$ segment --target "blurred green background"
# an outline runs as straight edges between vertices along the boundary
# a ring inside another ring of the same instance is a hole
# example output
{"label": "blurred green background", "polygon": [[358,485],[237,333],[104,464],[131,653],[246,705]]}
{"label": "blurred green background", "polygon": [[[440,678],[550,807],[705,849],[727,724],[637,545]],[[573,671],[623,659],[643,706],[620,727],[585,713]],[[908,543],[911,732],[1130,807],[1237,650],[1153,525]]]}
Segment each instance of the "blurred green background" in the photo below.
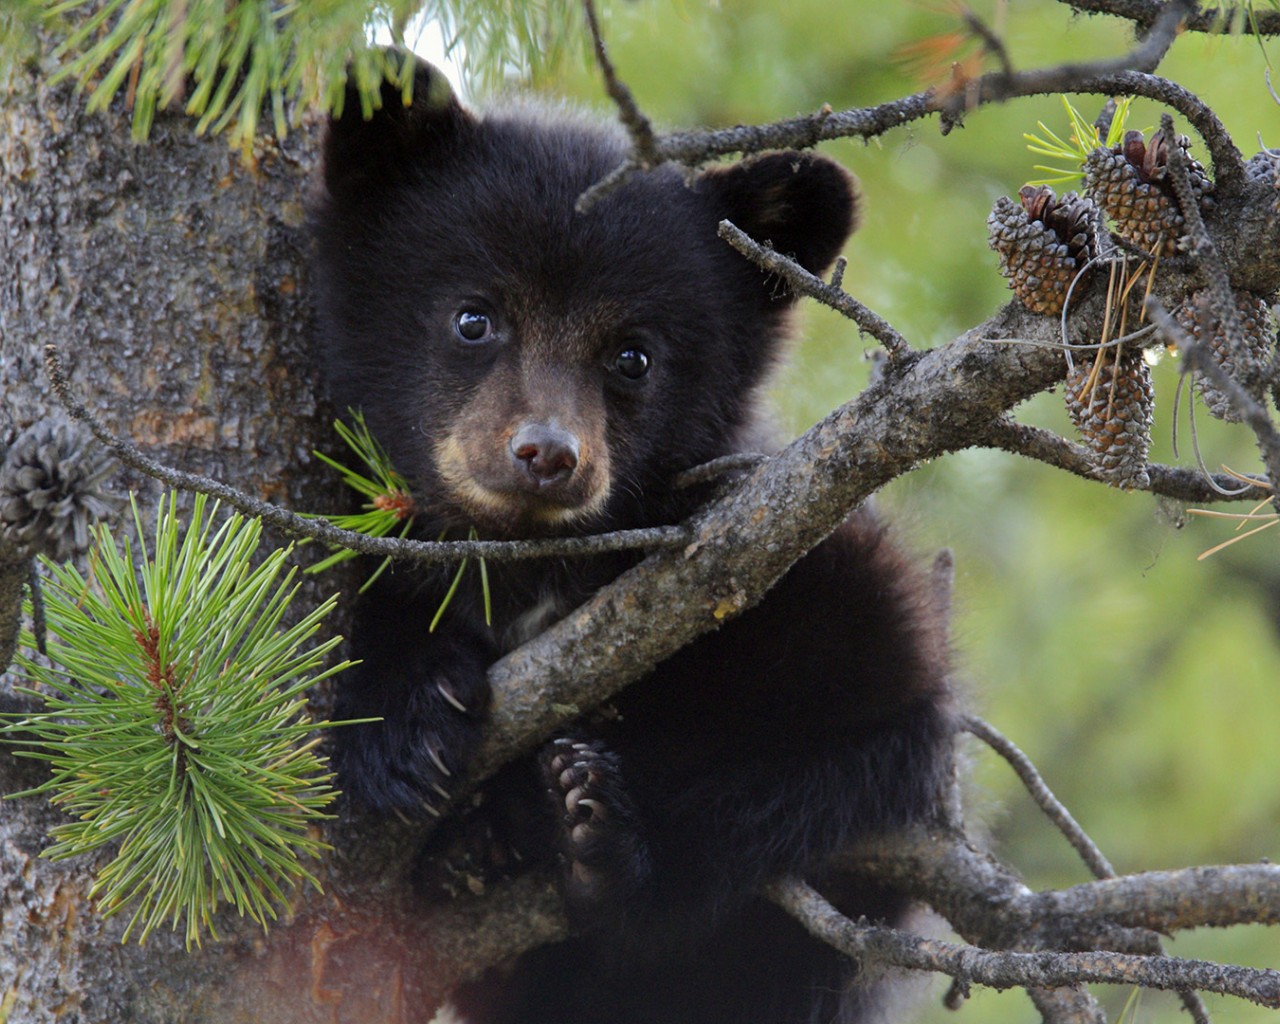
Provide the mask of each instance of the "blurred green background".
{"label": "blurred green background", "polygon": [[[924,557],[943,545],[954,550],[957,565],[955,647],[971,705],[1018,743],[1121,872],[1280,857],[1280,532],[1264,532],[1202,562],[1196,556],[1231,535],[1231,523],[1193,517],[1148,495],[1119,492],[1003,453],[972,450],[940,460],[889,486],[880,502]],[[922,87],[896,55],[904,45],[956,29],[942,5],[753,0],[609,4],[602,16],[613,60],[645,111],[663,127],[734,125],[891,100]],[[846,140],[821,147],[862,179],[864,223],[848,249],[846,289],[895,324],[917,347],[940,345],[990,315],[1010,298],[986,241],[985,219],[993,201],[1039,175],[1022,137],[1042,120],[1063,137],[1069,130],[1059,98],[1041,98],[977,110],[962,129],[943,138],[932,120],[892,132],[874,144]],[[1182,37],[1160,70],[1212,104],[1248,157],[1263,140],[1280,146],[1280,110],[1265,90],[1263,50],[1253,38]],[[1005,765],[973,743],[972,819],[988,823],[997,851],[1036,888],[1065,886],[1089,877],[1068,846],[1035,809]],[[834,313],[809,303],[792,361],[778,379],[774,397],[787,431],[800,431],[865,386],[871,344]],[[1009,4],[1003,35],[1016,68],[1121,54],[1133,44],[1129,26],[1113,18],[1073,16],[1065,4],[1039,0]],[[1183,933],[1168,947],[1178,955],[1280,967],[1280,932],[1249,928]],[[1177,367],[1167,358],[1155,370],[1158,399],[1153,460],[1191,464],[1186,400],[1181,403],[1180,460],[1170,449]],[[1258,460],[1248,431],[1219,424],[1202,412],[1196,418],[1207,463],[1254,471]],[[1186,1021],[1176,997],[1147,991],[1130,1005],[1131,989],[1101,989],[1111,1020]],[[575,54],[537,87],[612,112],[594,68]],[[1038,1019],[1025,995],[976,989],[963,1017],[992,1024]],[[1018,410],[1024,420],[1068,432],[1060,395],[1050,393]],[[1273,1022],[1274,1014],[1240,1001],[1208,997],[1216,1022]],[[1158,124],[1159,108],[1139,100],[1129,124],[1146,128]],[[917,1019],[957,1019],[939,1005],[939,981]],[[1074,102],[1092,120],[1102,101],[1085,95]],[[995,13],[989,0],[974,7],[985,18]]]}

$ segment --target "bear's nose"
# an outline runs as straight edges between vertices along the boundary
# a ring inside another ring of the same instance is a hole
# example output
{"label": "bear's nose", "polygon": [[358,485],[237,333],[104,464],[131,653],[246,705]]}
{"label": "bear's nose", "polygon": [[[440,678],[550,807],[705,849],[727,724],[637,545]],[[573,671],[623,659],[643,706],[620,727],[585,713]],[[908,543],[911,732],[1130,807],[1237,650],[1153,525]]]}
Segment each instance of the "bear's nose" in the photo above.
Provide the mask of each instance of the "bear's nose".
{"label": "bear's nose", "polygon": [[510,445],[513,461],[528,485],[537,490],[562,484],[572,476],[579,462],[580,445],[575,435],[553,424],[525,423],[513,434]]}

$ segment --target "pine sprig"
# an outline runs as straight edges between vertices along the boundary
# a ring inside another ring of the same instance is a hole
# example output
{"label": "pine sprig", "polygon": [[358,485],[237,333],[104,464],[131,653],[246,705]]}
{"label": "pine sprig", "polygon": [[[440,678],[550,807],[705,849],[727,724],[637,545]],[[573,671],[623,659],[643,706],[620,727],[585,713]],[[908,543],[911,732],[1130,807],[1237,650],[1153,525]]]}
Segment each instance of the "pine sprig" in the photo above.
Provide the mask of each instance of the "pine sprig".
{"label": "pine sprig", "polygon": [[263,116],[269,117],[276,138],[284,138],[305,109],[341,110],[347,76],[357,85],[366,117],[380,100],[379,89],[384,79],[402,83],[408,101],[413,79],[405,57],[369,43],[375,27],[386,27],[402,42],[406,25],[414,18],[441,25],[451,50],[461,54],[465,72],[493,84],[512,71],[539,74],[558,60],[577,27],[577,0],[533,0],[523,3],[428,0],[310,0],[305,4],[260,0],[18,0],[25,10],[37,12],[60,42],[54,54],[64,62],[53,80],[72,78],[90,92],[89,110],[102,110],[123,93],[132,110],[132,132],[138,141],[147,138],[158,110],[178,107],[197,119],[198,132],[229,132],[233,143],[249,152]]}
{"label": "pine sprig", "polygon": [[1102,145],[1110,148],[1122,141],[1133,97],[1125,97],[1117,100],[1105,140],[1101,139],[1098,127],[1089,122],[1064,95],[1061,100],[1066,111],[1070,126],[1070,139],[1064,140],[1041,122],[1036,122],[1043,136],[1038,136],[1032,133],[1024,133],[1028,150],[1036,154],[1067,162],[1072,166],[1066,167],[1035,165],[1036,170],[1046,172],[1055,176],[1027,182],[1032,185],[1079,185],[1083,175],[1082,163],[1092,151]]}
{"label": "pine sprig", "polygon": [[233,141],[249,149],[263,111],[269,110],[276,137],[284,138],[290,126],[289,106],[297,110],[318,102],[328,106],[341,91],[347,65],[352,64],[359,80],[380,83],[384,73],[399,74],[393,57],[365,42],[370,20],[406,16],[417,5],[416,0],[381,0],[377,3],[356,4],[325,0],[306,4],[305,17],[291,18],[300,5],[260,0],[140,0],[39,0],[46,21],[62,40],[54,54],[65,61],[53,80],[70,77],[90,90],[89,111],[104,109],[124,89],[133,113],[133,135],[139,140],[147,138],[157,109],[174,106],[197,118],[197,132],[219,132],[230,127]]}
{"label": "pine sprig", "polygon": [[[335,430],[368,470],[369,476],[315,450],[315,456],[339,472],[346,484],[368,499],[359,513],[323,515],[325,519],[342,528],[380,537],[385,536],[400,527],[399,537],[407,536],[413,525],[416,508],[407,481],[394,468],[387,453],[370,431],[360,410],[348,409],[354,426],[335,420]],[[434,632],[456,593],[470,563],[470,557],[460,562],[440,606],[429,625],[429,632]],[[485,621],[492,625],[491,598],[487,565],[481,556],[478,561]],[[306,573],[318,573],[356,556],[356,551],[341,549],[306,569]],[[392,561],[387,556],[359,589],[362,594],[375,582]],[[479,540],[479,535],[472,525],[468,530],[468,540]],[[448,533],[447,527],[436,539],[444,541]]]}
{"label": "pine sprig", "polygon": [[[298,882],[319,883],[298,858],[317,856],[325,847],[313,829],[336,794],[305,710],[305,690],[348,665],[322,666],[340,636],[306,647],[335,602],[331,599],[287,629],[281,622],[296,589],[293,568],[282,574],[289,549],[276,549],[255,565],[262,526],[235,514],[215,526],[216,509],[197,494],[191,514],[179,516],[173,495],[160,503],[151,554],[135,552],[128,536],[117,541],[104,524],[96,527],[88,575],[45,559],[48,661],[37,660],[29,632],[16,662],[45,708],[41,713],[12,717],[0,728],[21,755],[48,762],[52,775],[43,785],[13,796],[46,795],[75,819],[54,827],[48,857],[59,859],[117,846],[114,856],[98,873],[91,894],[108,916],[133,907],[125,939],[136,932],[141,942],[159,925],[183,926],[189,947],[207,931],[215,936],[214,915],[224,901],[265,927]],[[135,504],[137,536],[146,536]]]}
{"label": "pine sprig", "polygon": [[[344,483],[367,499],[359,513],[333,514],[322,517],[339,527],[380,538],[397,531],[400,538],[407,536],[413,526],[415,507],[407,481],[395,470],[384,448],[372,435],[359,410],[348,410],[354,426],[349,426],[340,420],[334,422],[335,430],[368,471],[368,476],[316,450],[313,455],[340,473]],[[304,571],[311,574],[321,572],[356,556],[357,552],[342,548]],[[360,589],[361,594],[368,589],[389,565],[392,559],[386,557]]]}
{"label": "pine sprig", "polygon": [[581,5],[579,0],[522,0],[518,3],[451,0],[427,0],[419,4],[419,18],[426,21],[437,21],[443,29],[447,50],[460,52],[463,73],[492,89],[513,73],[537,78],[554,68],[564,55],[569,39],[583,39],[585,57],[590,60],[590,47],[585,33],[581,33]]}

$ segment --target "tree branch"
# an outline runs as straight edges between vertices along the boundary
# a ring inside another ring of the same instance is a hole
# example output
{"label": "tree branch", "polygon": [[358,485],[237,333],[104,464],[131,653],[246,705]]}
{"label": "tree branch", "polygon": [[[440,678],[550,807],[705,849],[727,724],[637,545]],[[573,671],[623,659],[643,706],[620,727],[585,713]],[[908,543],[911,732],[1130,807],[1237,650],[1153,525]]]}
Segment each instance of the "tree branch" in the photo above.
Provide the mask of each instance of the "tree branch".
{"label": "tree branch", "polygon": [[[992,424],[983,445],[1035,460],[1090,480],[1097,480],[1096,471],[1084,446],[1043,429],[1017,422],[1010,417],[1003,417]],[[1226,474],[1214,474],[1208,477],[1197,469],[1149,464],[1147,470],[1150,481],[1146,488],[1138,488],[1154,495],[1189,503],[1263,500],[1272,494],[1263,477],[1255,485],[1242,487],[1241,478]]]}
{"label": "tree branch", "polygon": [[842,314],[856,324],[860,331],[871,335],[883,344],[892,360],[899,361],[909,357],[913,350],[905,338],[885,320],[838,287],[827,283],[792,260],[757,242],[731,222],[725,219],[719,226],[718,235],[739,252],[762,268],[780,277],[796,292],[813,298]]}
{"label": "tree branch", "polygon": [[1166,105],[1184,116],[1204,141],[1212,162],[1215,184],[1219,192],[1236,192],[1245,180],[1245,166],[1240,152],[1220,119],[1213,110],[1193,93],[1176,83],[1150,73],[1128,70],[1098,77],[1065,90],[1069,92],[1117,96],[1130,95],[1151,99]]}
{"label": "tree branch", "polygon": [[[1098,847],[1049,788],[1030,759],[1010,740],[989,724],[974,716],[964,716],[963,723],[965,728],[986,743],[1010,764],[1036,803],[1065,836],[1098,879],[1114,879],[1117,873]],[[1208,1013],[1200,996],[1194,991],[1182,989],[1179,994],[1184,1005],[1197,1024],[1208,1024]],[[1142,951],[1149,954],[1164,956],[1164,950],[1158,936],[1153,933],[1147,936]]]}
{"label": "tree branch", "polygon": [[322,518],[301,515],[290,510],[256,498],[221,481],[170,467],[144,454],[133,443],[110,433],[88,410],[72,390],[56,346],[45,346],[45,367],[55,394],[72,418],[82,423],[124,464],[173,488],[208,495],[286,535],[307,538],[375,557],[388,557],[419,564],[442,564],[474,557],[496,561],[607,553],[613,551],[678,547],[689,539],[681,526],[645,528],[598,535],[515,541],[420,541],[391,537],[376,537],[334,526]]}
{"label": "tree branch", "polygon": [[638,107],[630,90],[619,78],[607,52],[593,0],[583,0],[584,12],[592,40],[595,59],[603,75],[607,92],[618,108],[620,120],[628,131],[640,170],[647,169],[661,162],[655,147],[655,138],[651,123]]}
{"label": "tree branch", "polygon": [[965,112],[975,106],[1031,95],[1080,91],[1078,84],[1125,71],[1151,72],[1157,67],[1176,38],[1182,22],[1196,10],[1195,0],[1168,0],[1144,37],[1134,49],[1120,57],[1087,62],[1069,62],[1046,68],[1009,74],[1002,71],[985,74],[973,86],[951,96],[939,99],[935,107],[943,116],[943,130],[958,122]]}
{"label": "tree branch", "polygon": [[[1180,147],[1170,145],[1169,150],[1169,178],[1185,220],[1186,233],[1190,240],[1189,255],[1208,283],[1208,289],[1213,316],[1223,325],[1230,346],[1237,352],[1246,348],[1227,269],[1200,212],[1199,205],[1189,180],[1186,159]],[[1184,352],[1184,360],[1189,369],[1207,375],[1228,398],[1254,433],[1271,481],[1280,481],[1280,434],[1267,411],[1218,365],[1204,342],[1194,342],[1170,317],[1158,297],[1152,296],[1147,301],[1149,316],[1166,339]],[[1167,114],[1162,117],[1162,129],[1169,138],[1174,138],[1172,118]]]}
{"label": "tree branch", "polygon": [[853,924],[804,882],[789,880],[770,886],[769,897],[806,925],[811,933],[853,957],[871,958],[896,967],[941,972],[967,982],[977,982],[998,989],[1017,987],[1053,987],[1083,983],[1129,984],[1169,990],[1191,988],[1238,997],[1271,1008],[1280,1008],[1280,971],[1227,966],[1205,961],[1098,951],[1072,953],[995,951],[936,941],[886,927]]}
{"label": "tree branch", "polygon": [[[1182,26],[1184,31],[1218,34],[1241,24],[1249,31],[1264,35],[1280,35],[1280,11],[1257,11],[1251,6],[1241,4],[1196,11],[1189,15]],[[1132,21],[1139,29],[1145,30],[1155,23],[1166,6],[1162,0],[1059,0],[1077,12],[1089,14],[1107,14]]]}
{"label": "tree branch", "polygon": [[1123,927],[1166,933],[1203,927],[1230,927],[1243,924],[1280,925],[1280,864],[1254,864],[1193,867],[1175,870],[1144,872],[1083,884],[1072,888],[1036,894],[1031,901],[1039,907],[1034,913],[1105,919]]}
{"label": "tree branch", "polygon": [[962,718],[964,728],[992,748],[1013,768],[1036,803],[1065,836],[1095,876],[1101,878],[1113,878],[1116,874],[1114,868],[1066,808],[1051,791],[1029,758],[1003,734],[977,716],[967,715]]}
{"label": "tree branch", "polygon": [[[935,113],[941,114],[944,134],[974,107],[1020,97],[1053,93],[1085,93],[1119,94],[1130,91],[1166,102],[1185,115],[1205,136],[1217,171],[1234,183],[1243,179],[1243,164],[1237,151],[1222,142],[1226,136],[1212,111],[1184,89],[1150,75],[1177,36],[1180,24],[1196,10],[1193,0],[1173,0],[1163,3],[1145,38],[1130,52],[1120,57],[1090,62],[1069,63],[1024,72],[994,71],[951,96],[928,90],[872,107],[837,111],[824,107],[813,114],[766,124],[705,131],[679,132],[653,137],[653,144],[638,152],[581,196],[578,209],[583,210],[644,167],[668,161],[695,166],[723,156],[758,152],[769,149],[808,148],[835,138],[872,138]],[[630,118],[624,107],[624,124]]]}

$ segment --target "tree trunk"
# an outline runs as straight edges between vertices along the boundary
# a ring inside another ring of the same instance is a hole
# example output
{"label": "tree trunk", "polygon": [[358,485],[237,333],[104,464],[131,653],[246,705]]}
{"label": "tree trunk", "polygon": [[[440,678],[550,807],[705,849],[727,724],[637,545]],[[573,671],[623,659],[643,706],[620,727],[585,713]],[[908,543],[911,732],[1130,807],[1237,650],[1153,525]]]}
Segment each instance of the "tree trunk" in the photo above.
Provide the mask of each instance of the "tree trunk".
{"label": "tree trunk", "polygon": [[[129,114],[118,103],[106,115],[85,115],[83,95],[46,84],[50,67],[13,65],[0,91],[0,435],[59,412],[42,367],[44,345],[58,344],[78,394],[107,425],[164,461],[233,483],[251,494],[300,510],[333,509],[345,501],[341,487],[310,453],[332,435],[307,337],[305,198],[315,161],[317,128],[308,124],[280,145],[260,140],[246,161],[221,138],[198,138],[187,118],[160,115],[145,146],[129,141]],[[160,929],[143,945],[120,941],[129,913],[105,920],[87,898],[95,866],[88,857],[53,863],[39,856],[60,816],[42,797],[0,803],[0,1018],[36,1024],[49,1022],[304,1021],[429,1019],[439,986],[423,974],[427,940],[418,932],[410,945],[400,927],[417,923],[395,891],[360,871],[362,857],[330,857],[314,868],[326,894],[302,890],[266,937],[257,925],[224,911],[217,920],[220,939],[188,952],[179,934]],[[41,782],[46,769],[0,748],[0,792],[11,793]],[[124,473],[114,483],[138,491],[146,522],[160,492],[155,482]],[[332,574],[306,585],[295,606],[301,614],[342,581]],[[359,825],[344,829],[343,848],[361,849]],[[12,675],[0,687],[9,701]]]}

